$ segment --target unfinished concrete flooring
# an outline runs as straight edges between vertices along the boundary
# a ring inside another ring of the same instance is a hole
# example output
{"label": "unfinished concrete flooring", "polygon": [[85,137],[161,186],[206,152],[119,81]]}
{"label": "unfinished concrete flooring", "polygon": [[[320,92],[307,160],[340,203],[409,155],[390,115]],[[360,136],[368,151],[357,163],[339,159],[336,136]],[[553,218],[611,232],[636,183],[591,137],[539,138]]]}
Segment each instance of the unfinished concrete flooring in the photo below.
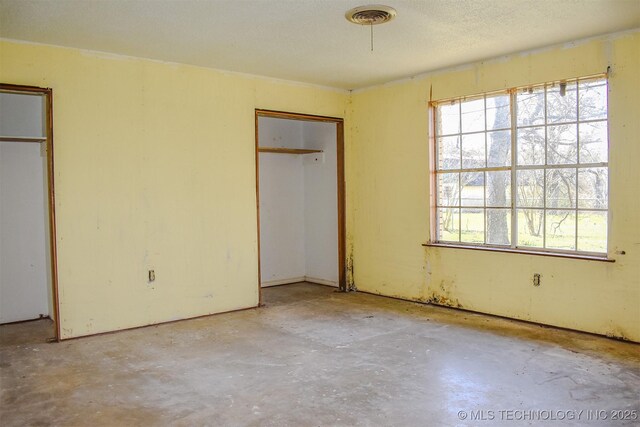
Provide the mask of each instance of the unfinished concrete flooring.
{"label": "unfinished concrete flooring", "polygon": [[[48,425],[107,426],[133,425],[326,426],[389,426],[524,425],[638,425],[640,390],[640,346],[582,334],[358,293],[340,294],[329,288],[305,283],[264,289],[266,307],[59,343],[45,343],[50,327],[43,321],[0,327],[1,426]],[[617,415],[626,416],[627,420],[611,420]]]}

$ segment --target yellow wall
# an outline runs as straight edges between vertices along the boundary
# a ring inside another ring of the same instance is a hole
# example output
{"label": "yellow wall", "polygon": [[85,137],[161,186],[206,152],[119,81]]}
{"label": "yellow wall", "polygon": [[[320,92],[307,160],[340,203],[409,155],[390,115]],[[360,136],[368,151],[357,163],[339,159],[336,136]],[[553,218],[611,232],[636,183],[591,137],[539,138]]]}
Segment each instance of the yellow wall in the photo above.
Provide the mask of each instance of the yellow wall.
{"label": "yellow wall", "polygon": [[[359,290],[420,301],[433,299],[472,310],[640,341],[640,33],[636,31],[547,50],[513,56],[450,71],[437,73],[356,92],[352,98],[351,137],[348,168],[349,241],[353,251],[354,280]],[[609,263],[514,254],[505,254],[444,248],[424,248],[420,245],[429,240],[428,112],[427,105],[432,87],[434,100],[604,72],[608,65],[612,66],[609,101],[610,129],[610,198],[611,214],[609,254],[617,262]],[[538,289],[532,286],[532,273],[542,273],[542,284]]]}
{"label": "yellow wall", "polygon": [[[253,306],[258,298],[254,147],[254,108],[261,108],[340,117],[346,117],[347,201],[347,234],[350,275],[360,290],[421,301],[436,299],[468,309],[640,341],[640,205],[639,200],[640,162],[640,34],[636,32],[502,59],[371,88],[348,95],[342,92],[181,65],[103,55],[73,49],[0,41],[0,82],[53,87],[55,140],[57,236],[62,338],[66,338]],[[603,72],[609,64],[613,69],[610,80],[610,195],[611,215],[610,256],[617,262],[607,263],[535,256],[421,247],[429,238],[428,126],[427,104],[432,87],[433,100]],[[542,274],[542,287],[534,288],[530,281],[534,272]],[[155,269],[157,280],[147,284],[147,269]]]}
{"label": "yellow wall", "polygon": [[[53,88],[54,102],[55,180],[61,335],[67,338],[254,306],[258,303],[258,269],[255,198],[254,109],[259,108],[343,117],[348,99],[347,93],[194,67],[97,54],[78,50],[4,41],[0,43],[0,82]],[[156,281],[147,284],[147,269],[155,269]]]}

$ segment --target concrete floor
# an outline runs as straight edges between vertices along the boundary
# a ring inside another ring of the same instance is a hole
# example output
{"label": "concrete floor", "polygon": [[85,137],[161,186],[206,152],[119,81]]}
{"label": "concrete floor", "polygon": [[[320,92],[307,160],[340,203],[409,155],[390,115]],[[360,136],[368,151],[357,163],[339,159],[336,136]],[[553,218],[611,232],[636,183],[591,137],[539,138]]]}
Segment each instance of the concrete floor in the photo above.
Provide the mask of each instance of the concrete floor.
{"label": "concrete floor", "polygon": [[546,420],[554,425],[638,425],[637,419],[611,420],[616,415],[634,419],[633,411],[640,411],[640,346],[584,334],[357,293],[341,294],[330,288],[306,283],[265,289],[263,308],[57,343],[45,343],[52,327],[47,320],[0,327],[0,422],[1,426],[48,425],[108,426],[131,425],[330,426],[384,426],[527,425]]}

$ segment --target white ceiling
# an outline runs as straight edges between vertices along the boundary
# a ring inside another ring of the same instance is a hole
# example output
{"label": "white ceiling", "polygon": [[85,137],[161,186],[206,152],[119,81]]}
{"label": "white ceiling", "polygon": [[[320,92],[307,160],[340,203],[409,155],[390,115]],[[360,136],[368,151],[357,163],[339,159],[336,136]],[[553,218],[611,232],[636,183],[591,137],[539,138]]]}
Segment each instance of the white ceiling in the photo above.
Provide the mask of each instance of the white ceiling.
{"label": "white ceiling", "polygon": [[375,50],[371,53],[369,28],[355,25],[345,21],[344,14],[350,8],[368,3],[364,0],[57,0],[0,0],[0,37],[114,53],[196,65],[348,89],[360,88],[447,67],[586,37],[640,27],[640,0],[376,0],[397,9],[397,18],[389,23],[374,27]]}

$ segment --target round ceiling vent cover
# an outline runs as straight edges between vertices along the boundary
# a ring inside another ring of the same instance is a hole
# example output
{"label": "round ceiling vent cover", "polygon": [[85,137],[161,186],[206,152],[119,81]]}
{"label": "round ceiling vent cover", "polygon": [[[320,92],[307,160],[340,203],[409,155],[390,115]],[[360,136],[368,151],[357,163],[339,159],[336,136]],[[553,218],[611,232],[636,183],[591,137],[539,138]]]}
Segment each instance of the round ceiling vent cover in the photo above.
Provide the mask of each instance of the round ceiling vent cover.
{"label": "round ceiling vent cover", "polygon": [[369,5],[365,6],[360,6],[352,9],[346,12],[345,16],[347,20],[353,23],[361,25],[376,25],[388,22],[396,17],[396,10],[392,7],[381,5]]}

